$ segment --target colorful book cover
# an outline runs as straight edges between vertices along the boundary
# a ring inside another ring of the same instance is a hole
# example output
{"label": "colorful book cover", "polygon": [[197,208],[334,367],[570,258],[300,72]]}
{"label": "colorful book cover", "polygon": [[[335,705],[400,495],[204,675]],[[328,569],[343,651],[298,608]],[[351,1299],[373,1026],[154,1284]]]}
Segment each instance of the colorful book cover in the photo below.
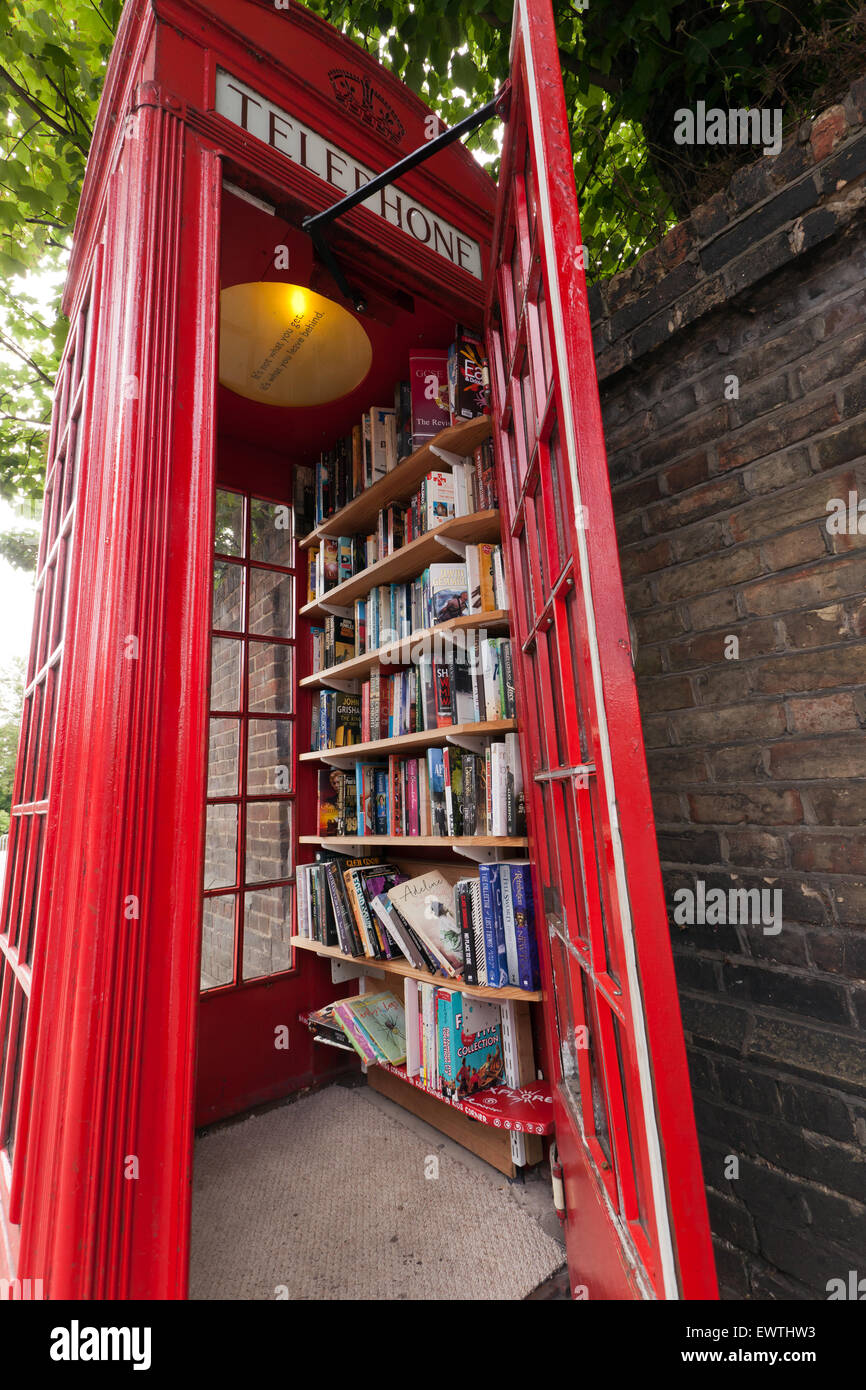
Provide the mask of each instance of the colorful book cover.
{"label": "colorful book cover", "polygon": [[483,343],[479,335],[458,325],[456,340],[449,350],[449,403],[453,423],[476,417],[490,411],[490,398],[488,365]]}
{"label": "colorful book cover", "polygon": [[441,748],[427,749],[427,762],[431,825],[430,834],[434,836],[443,836],[447,834],[447,828],[443,752]]}
{"label": "colorful book cover", "polygon": [[434,625],[463,615],[469,612],[467,578],[466,564],[435,563],[429,566],[429,579],[432,621]]}
{"label": "colorful book cover", "polygon": [[463,970],[462,939],[460,929],[454,915],[454,886],[436,869],[389,889],[389,896],[411,928],[430,949],[449,975],[456,976]]}
{"label": "colorful book cover", "polygon": [[534,915],[534,904],[531,871],[528,861],[511,864],[511,886],[518,960],[518,985],[525,990],[533,990],[539,988],[539,972]]}
{"label": "colorful book cover", "polygon": [[375,821],[375,834],[385,836],[389,834],[388,802],[389,794],[389,780],[387,767],[377,766],[374,771]]}
{"label": "colorful book cover", "polygon": [[502,919],[501,886],[499,878],[499,865],[495,863],[482,863],[478,866],[481,892],[485,960],[488,984],[497,987],[508,986],[508,966]]}
{"label": "colorful book cover", "polygon": [[375,1065],[379,1060],[378,1055],[369,1038],[347,1006],[347,1001],[337,1001],[333,1007],[333,1016],[340,1025],[349,1041],[364,1062]]}
{"label": "colorful book cover", "polygon": [[457,1059],[459,1063],[456,1081],[456,1096],[461,1097],[472,1095],[489,1087],[503,1084],[505,1072],[500,1010],[497,1004],[471,996],[462,996],[462,1015],[457,1024]]}
{"label": "colorful book cover", "polygon": [[481,543],[477,547],[479,574],[479,611],[490,612],[496,609],[494,578],[494,557],[495,545],[488,543]]}
{"label": "colorful book cover", "polygon": [[339,543],[337,537],[322,537],[320,552],[320,562],[323,567],[322,572],[323,579],[322,584],[322,591],[327,592],[336,587],[339,581]]}
{"label": "colorful book cover", "polygon": [[450,670],[449,665],[436,663],[434,669],[436,708],[436,727],[446,727],[454,724],[452,701]]}
{"label": "colorful book cover", "polygon": [[405,1014],[402,1002],[388,990],[381,993],[360,995],[342,1002],[365,1033],[382,1060],[394,1065],[401,1065],[406,1059]]}
{"label": "colorful book cover", "polygon": [[336,617],[334,627],[334,665],[338,664],[351,659],[355,656],[356,627],[354,618]]}
{"label": "colorful book cover", "polygon": [[422,444],[450,425],[450,410],[448,394],[447,349],[419,354],[410,354],[409,365],[413,447],[417,449]]}
{"label": "colorful book cover", "polygon": [[445,471],[432,471],[422,481],[421,494],[423,499],[422,526],[425,531],[433,529],[455,514],[454,480],[452,473]]}
{"label": "colorful book cover", "polygon": [[336,708],[335,747],[342,747],[352,746],[360,742],[361,726],[361,700],[359,694],[340,692],[337,697]]}
{"label": "colorful book cover", "polygon": [[336,769],[325,767],[318,770],[318,836],[331,837],[339,835],[339,815],[340,781],[342,774]]}

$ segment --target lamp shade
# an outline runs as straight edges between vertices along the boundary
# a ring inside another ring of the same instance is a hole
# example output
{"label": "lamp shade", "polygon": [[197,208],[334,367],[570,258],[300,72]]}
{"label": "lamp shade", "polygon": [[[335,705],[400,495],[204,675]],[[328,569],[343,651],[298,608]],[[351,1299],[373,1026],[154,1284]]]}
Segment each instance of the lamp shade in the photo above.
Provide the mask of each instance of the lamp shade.
{"label": "lamp shade", "polygon": [[338,399],[354,389],[367,376],[372,360],[372,344],[362,325],[341,305],[303,286],[273,282],[251,282],[231,286],[221,291],[219,382],[244,398],[277,406],[294,408],[316,406]]}

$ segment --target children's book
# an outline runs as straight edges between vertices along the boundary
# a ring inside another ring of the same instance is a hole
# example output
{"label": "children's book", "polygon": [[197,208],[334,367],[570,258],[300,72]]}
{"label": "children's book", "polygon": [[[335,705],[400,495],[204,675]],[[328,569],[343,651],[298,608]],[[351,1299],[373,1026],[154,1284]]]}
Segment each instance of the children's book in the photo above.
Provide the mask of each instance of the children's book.
{"label": "children's book", "polygon": [[366,1035],[381,1060],[398,1066],[406,1060],[405,1013],[402,1002],[389,990],[374,994],[365,994],[341,1001]]}

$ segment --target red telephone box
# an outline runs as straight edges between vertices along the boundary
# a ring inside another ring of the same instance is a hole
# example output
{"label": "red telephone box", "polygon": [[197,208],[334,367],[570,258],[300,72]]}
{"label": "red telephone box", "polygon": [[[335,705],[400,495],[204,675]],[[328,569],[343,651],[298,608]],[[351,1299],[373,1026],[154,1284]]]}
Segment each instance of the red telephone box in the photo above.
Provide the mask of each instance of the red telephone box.
{"label": "red telephone box", "polygon": [[[307,749],[311,694],[303,682],[305,553],[290,530],[265,546],[262,520],[291,505],[293,475],[398,381],[409,350],[442,346],[457,321],[487,332],[503,543],[511,590],[519,728],[539,929],[542,989],[534,1020],[564,1174],[569,1265],[576,1298],[714,1298],[715,1281],[630,656],[591,344],[566,114],[550,4],[517,0],[499,190],[457,142],[348,211],[315,243],[301,225],[424,143],[431,113],[369,56],[296,4],[283,11],[262,0],[128,0],[107,78],[79,213],[65,302],[71,330],[58,381],[48,460],[45,517],[0,933],[0,1184],[6,1265],[18,1279],[42,1279],[48,1298],[182,1298],[186,1295],[193,1127],[327,1079],[337,1065],[297,1018],[335,995],[326,961],[291,945],[297,863],[308,857],[315,784]],[[320,313],[330,350],[307,380],[307,398],[272,402],[290,377],[281,345],[254,366],[243,340],[230,363],[227,346],[245,314],[271,312],[275,290],[328,304]],[[280,786],[260,780],[260,748],[280,757]],[[290,1049],[274,1050],[274,1028],[290,1022]]]}

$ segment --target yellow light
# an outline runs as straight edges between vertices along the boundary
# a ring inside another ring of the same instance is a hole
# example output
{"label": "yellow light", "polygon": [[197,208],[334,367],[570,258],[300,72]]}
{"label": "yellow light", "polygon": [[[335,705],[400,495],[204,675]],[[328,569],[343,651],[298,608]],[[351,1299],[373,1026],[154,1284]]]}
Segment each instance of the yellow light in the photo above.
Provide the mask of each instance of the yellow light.
{"label": "yellow light", "polygon": [[362,382],[372,363],[372,345],[362,325],[344,307],[302,286],[265,282],[250,282],[229,287],[221,292],[219,382],[244,398],[284,407],[304,407],[320,405],[344,396]]}

